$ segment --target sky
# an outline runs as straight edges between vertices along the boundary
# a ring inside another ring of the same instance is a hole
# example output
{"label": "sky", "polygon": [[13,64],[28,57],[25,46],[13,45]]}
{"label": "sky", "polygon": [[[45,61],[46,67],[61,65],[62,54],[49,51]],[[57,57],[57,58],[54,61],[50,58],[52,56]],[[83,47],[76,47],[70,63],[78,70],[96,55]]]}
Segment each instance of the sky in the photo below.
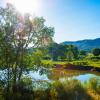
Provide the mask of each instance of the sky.
{"label": "sky", "polygon": [[[55,28],[55,31],[54,40],[58,43],[66,41],[74,41],[86,39],[91,39],[100,38],[100,0],[38,0],[38,6],[41,6],[36,8],[38,8],[38,10],[33,14],[36,16],[43,16],[46,21],[46,25],[51,26]],[[0,0],[0,5],[4,5],[5,4],[5,0]],[[29,1],[31,0],[27,0]],[[22,5],[23,7],[23,4]]]}

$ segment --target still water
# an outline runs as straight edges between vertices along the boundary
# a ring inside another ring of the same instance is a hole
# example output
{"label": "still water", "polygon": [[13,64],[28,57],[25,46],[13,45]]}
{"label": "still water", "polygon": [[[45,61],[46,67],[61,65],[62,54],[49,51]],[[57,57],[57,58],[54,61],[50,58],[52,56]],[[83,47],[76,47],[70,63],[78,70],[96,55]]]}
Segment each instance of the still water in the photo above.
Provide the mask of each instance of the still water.
{"label": "still water", "polygon": [[[49,86],[48,82],[50,82],[50,83],[58,80],[62,81],[70,79],[76,79],[80,81],[82,82],[80,83],[83,83],[87,81],[87,82],[91,79],[89,78],[95,77],[99,79],[100,79],[100,73],[98,72],[84,71],[76,70],[72,70],[60,69],[61,68],[57,69],[45,70],[32,71],[28,71],[30,72],[25,74],[24,72],[23,76],[31,77],[32,81],[33,79],[33,84],[32,84],[35,90],[36,89],[41,88],[43,89],[48,88],[48,84]],[[6,70],[4,71],[0,71],[0,78],[1,80],[5,78],[4,77]]]}
{"label": "still water", "polygon": [[65,79],[63,80],[68,79],[77,79],[81,81],[82,82],[88,81],[90,78],[95,77],[99,78],[100,74],[99,72],[84,71],[70,70],[58,69],[55,69],[51,70],[47,73],[45,73],[41,75],[40,76],[40,72],[39,71],[35,72],[29,71],[31,72],[27,75],[33,79],[37,80],[46,81],[51,81],[60,80]]}

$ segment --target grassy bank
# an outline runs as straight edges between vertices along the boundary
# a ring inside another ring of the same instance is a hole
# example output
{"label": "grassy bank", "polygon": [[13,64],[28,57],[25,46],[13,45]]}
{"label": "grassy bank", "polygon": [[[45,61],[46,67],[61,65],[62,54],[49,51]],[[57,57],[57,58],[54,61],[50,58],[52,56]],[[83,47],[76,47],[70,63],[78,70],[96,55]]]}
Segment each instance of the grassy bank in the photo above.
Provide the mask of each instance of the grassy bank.
{"label": "grassy bank", "polygon": [[70,66],[73,65],[73,68],[76,67],[78,68],[78,65],[80,67],[81,65],[81,68],[78,69],[85,69],[83,70],[87,69],[86,70],[88,69],[89,70],[98,68],[96,69],[100,69],[100,61],[98,60],[93,61],[91,60],[81,60],[67,61],[58,61],[46,60],[42,60],[42,64],[48,67],[49,65],[49,67],[53,67],[53,68],[57,65],[61,65],[57,67],[64,68],[68,68],[69,66],[70,64]]}

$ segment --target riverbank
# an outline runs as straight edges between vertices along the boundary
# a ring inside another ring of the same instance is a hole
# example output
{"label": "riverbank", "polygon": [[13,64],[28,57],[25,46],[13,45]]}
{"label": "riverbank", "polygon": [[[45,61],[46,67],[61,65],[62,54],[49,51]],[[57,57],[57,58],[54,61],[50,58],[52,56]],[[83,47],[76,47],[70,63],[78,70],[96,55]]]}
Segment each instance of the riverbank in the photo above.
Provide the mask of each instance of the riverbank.
{"label": "riverbank", "polygon": [[87,66],[78,65],[74,65],[69,63],[70,64],[61,65],[55,65],[55,68],[58,68],[58,66],[61,66],[59,68],[63,67],[62,68],[70,70],[84,70],[95,71],[100,72],[100,68],[99,67]]}
{"label": "riverbank", "polygon": [[43,65],[48,66],[55,68],[62,68],[70,70],[84,70],[95,71],[100,72],[100,61],[69,61],[71,62],[65,61],[57,61],[47,60],[43,60],[42,63]]}

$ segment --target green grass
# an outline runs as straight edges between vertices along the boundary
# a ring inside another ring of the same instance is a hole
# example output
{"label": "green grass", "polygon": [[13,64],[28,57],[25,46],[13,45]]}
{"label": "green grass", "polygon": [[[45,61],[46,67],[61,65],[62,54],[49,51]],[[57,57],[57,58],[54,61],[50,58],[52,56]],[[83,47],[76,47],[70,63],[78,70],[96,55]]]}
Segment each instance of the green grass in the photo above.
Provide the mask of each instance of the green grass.
{"label": "green grass", "polygon": [[65,65],[70,63],[71,64],[76,65],[87,66],[91,66],[95,68],[95,67],[99,67],[100,69],[100,61],[98,60],[92,61],[94,60],[76,60],[68,62],[69,61],[58,61],[46,60],[42,60],[42,64],[44,65],[53,67],[55,64]]}
{"label": "green grass", "polygon": [[100,61],[88,61],[88,64],[91,66],[95,67],[99,67],[100,69]]}
{"label": "green grass", "polygon": [[57,61],[47,60],[43,60],[41,61],[42,63],[45,67],[49,67],[53,68],[55,64],[64,65],[70,63],[66,61],[59,62],[61,61]]}
{"label": "green grass", "polygon": [[35,92],[35,96],[36,100],[100,100],[100,96],[98,90],[100,90],[100,85],[96,84],[100,81],[100,79],[94,78],[92,78],[88,81],[86,82],[89,83],[84,86],[84,84],[79,81],[75,79],[60,81],[56,81],[52,83],[49,84],[52,84],[48,86],[51,86],[46,89],[44,91],[43,89],[37,90]]}

